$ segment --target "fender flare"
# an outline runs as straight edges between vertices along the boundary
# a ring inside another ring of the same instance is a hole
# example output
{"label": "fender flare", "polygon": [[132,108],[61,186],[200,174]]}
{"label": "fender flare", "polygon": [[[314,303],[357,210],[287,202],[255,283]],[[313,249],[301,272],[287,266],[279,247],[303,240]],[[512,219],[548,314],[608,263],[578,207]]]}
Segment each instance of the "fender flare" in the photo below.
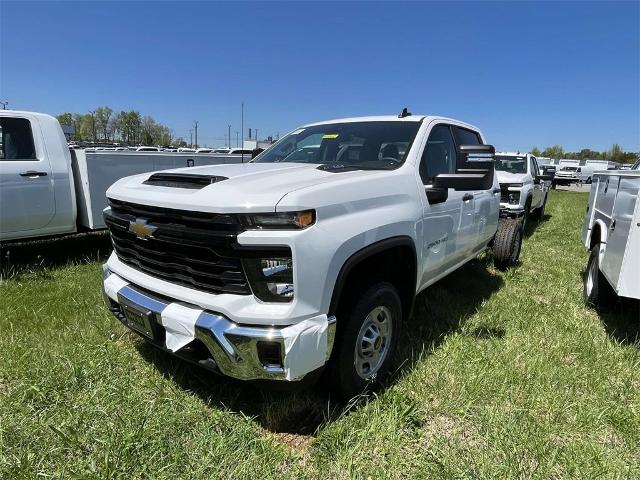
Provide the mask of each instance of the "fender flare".
{"label": "fender flare", "polygon": [[378,241],[368,245],[352,254],[344,263],[341,268],[336,279],[331,298],[329,309],[329,315],[334,314],[339,304],[346,280],[353,269],[368,258],[391,248],[403,246],[408,247],[412,250],[414,261],[413,278],[414,276],[414,297],[415,295],[415,286],[417,282],[417,262],[418,262],[415,243],[410,236],[394,236]]}

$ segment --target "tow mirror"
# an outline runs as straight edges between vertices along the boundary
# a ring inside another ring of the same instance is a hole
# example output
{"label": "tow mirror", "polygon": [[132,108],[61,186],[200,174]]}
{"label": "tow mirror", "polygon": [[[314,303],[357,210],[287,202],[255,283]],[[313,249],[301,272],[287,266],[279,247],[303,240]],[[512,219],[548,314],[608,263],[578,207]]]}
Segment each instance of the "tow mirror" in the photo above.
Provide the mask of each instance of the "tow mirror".
{"label": "tow mirror", "polygon": [[458,168],[454,174],[439,174],[434,177],[433,187],[438,188],[447,189],[451,188],[460,191],[487,190],[491,189],[493,185],[494,175],[494,162],[495,148],[491,145],[463,145],[458,147],[458,159],[464,168]]}
{"label": "tow mirror", "polygon": [[551,181],[554,179],[554,175],[545,173],[538,176],[537,178],[544,181]]}

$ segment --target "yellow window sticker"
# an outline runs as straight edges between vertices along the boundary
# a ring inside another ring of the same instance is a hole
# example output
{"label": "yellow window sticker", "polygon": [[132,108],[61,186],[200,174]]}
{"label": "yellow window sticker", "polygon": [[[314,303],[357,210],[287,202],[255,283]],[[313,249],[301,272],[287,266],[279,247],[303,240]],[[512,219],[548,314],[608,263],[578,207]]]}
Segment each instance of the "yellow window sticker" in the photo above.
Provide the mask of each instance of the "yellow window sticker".
{"label": "yellow window sticker", "polygon": [[339,134],[324,134],[322,138],[325,139],[333,139],[338,138]]}

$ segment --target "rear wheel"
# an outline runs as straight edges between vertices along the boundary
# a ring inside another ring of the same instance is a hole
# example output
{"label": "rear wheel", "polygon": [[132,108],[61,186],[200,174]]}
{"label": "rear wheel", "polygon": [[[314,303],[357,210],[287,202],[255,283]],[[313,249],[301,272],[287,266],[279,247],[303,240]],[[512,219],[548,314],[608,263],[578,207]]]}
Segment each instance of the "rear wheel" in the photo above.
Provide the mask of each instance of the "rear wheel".
{"label": "rear wheel", "polygon": [[401,300],[395,287],[387,282],[379,282],[370,287],[357,301],[351,302],[347,308],[340,309],[339,326],[327,377],[333,384],[333,388],[342,399],[347,400],[367,390],[378,387],[388,371],[397,341],[402,312]]}
{"label": "rear wheel", "polygon": [[592,248],[584,275],[583,280],[583,297],[586,304],[599,309],[605,309],[613,303],[615,295],[610,285],[600,270],[599,260],[601,244],[599,243]]}
{"label": "rear wheel", "polygon": [[499,221],[498,229],[494,238],[493,245],[494,266],[499,270],[506,270],[517,265],[521,249],[523,226],[516,220],[507,219]]}

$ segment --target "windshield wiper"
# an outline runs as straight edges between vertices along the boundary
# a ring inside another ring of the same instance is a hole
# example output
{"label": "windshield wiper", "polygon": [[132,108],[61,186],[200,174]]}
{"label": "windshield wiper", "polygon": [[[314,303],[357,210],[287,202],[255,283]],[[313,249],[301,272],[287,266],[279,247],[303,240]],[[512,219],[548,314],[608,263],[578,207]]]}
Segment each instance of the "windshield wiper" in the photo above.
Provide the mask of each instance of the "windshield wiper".
{"label": "windshield wiper", "polygon": [[361,164],[353,164],[331,163],[323,164],[317,167],[317,169],[325,171],[336,171],[343,172],[341,171],[372,170],[391,170],[397,168],[399,165],[396,163],[389,162],[386,164],[369,165]]}

